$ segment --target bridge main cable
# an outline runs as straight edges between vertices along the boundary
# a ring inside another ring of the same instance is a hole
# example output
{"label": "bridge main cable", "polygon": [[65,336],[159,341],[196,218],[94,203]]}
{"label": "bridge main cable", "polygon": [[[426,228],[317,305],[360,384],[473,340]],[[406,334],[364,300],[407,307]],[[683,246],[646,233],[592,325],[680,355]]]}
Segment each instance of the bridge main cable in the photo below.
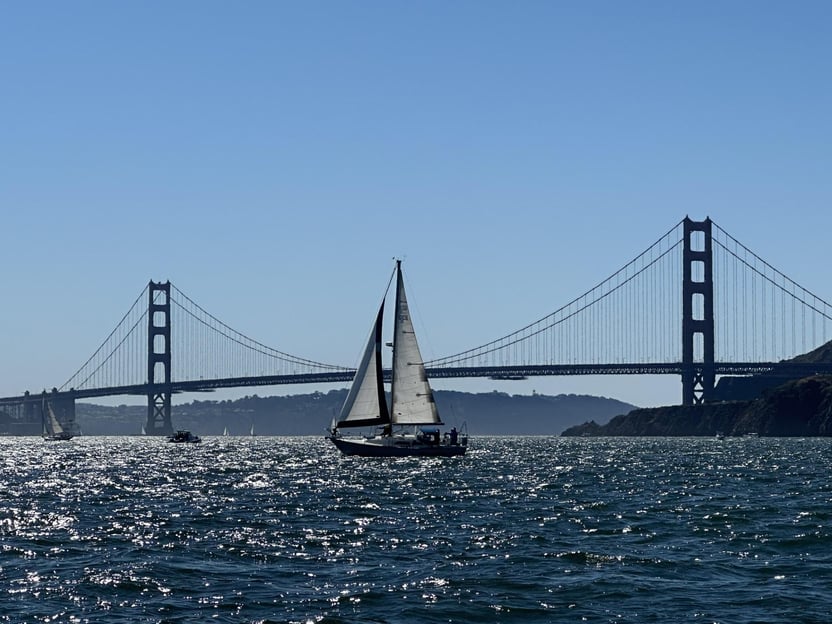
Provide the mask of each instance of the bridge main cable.
{"label": "bridge main cable", "polygon": [[[660,245],[682,226],[685,220],[680,220],[652,244],[617,271],[568,303],[540,319],[502,337],[488,342],[480,346],[462,351],[455,354],[426,361],[425,366],[439,368],[457,365],[501,351],[527,340],[545,331],[574,317],[622,288],[648,269],[656,264],[681,245],[682,240],[679,236],[669,247],[632,274],[628,274],[629,270],[654,249]],[[590,300],[561,318],[557,317],[577,304],[586,300]],[[627,276],[608,289],[603,291],[604,286],[615,281],[623,273]],[[601,294],[591,299],[590,295],[600,290]]]}
{"label": "bridge main cable", "polygon": [[[343,372],[354,370],[348,367],[324,363],[306,358],[298,357],[268,346],[236,330],[206,310],[190,298],[182,291],[172,284],[172,290],[194,308],[200,312],[203,316],[196,314],[190,309],[178,301],[176,297],[172,297],[172,302],[175,306],[197,322],[221,336],[246,349],[284,362],[322,370]],[[211,320],[216,326],[208,322],[206,318]]]}

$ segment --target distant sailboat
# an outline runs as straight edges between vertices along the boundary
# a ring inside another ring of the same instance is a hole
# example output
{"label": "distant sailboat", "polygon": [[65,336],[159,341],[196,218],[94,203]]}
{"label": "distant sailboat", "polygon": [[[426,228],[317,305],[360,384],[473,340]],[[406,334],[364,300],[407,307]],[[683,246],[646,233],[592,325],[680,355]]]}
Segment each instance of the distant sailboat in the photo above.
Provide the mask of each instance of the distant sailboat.
{"label": "distant sailboat", "polygon": [[[452,456],[465,454],[468,440],[467,435],[460,434],[455,428],[441,437],[439,428],[442,424],[427,377],[408,308],[401,269],[401,261],[397,261],[395,273],[397,279],[395,311],[391,394],[392,406],[388,408],[383,382],[381,354],[384,300],[379,310],[360,364],[338,419],[331,427],[329,438],[344,454],[367,456]],[[340,429],[369,426],[381,427],[372,437],[342,437]]]}
{"label": "distant sailboat", "polygon": [[252,423],[250,429],[250,436],[255,436],[255,430],[254,423]]}
{"label": "distant sailboat", "polygon": [[42,403],[42,425],[43,427],[42,436],[45,440],[56,441],[63,441],[72,439],[73,435],[70,431],[65,430],[55,415],[49,402],[44,399]]}
{"label": "distant sailboat", "polygon": [[227,427],[225,427],[223,432],[223,436],[228,436],[229,434]]}

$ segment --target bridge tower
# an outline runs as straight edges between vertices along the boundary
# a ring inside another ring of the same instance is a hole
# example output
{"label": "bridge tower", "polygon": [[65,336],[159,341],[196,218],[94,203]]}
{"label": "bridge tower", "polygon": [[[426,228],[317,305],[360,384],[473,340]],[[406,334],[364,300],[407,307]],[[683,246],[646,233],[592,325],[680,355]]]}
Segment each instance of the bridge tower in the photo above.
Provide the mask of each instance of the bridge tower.
{"label": "bridge tower", "polygon": [[145,430],[148,435],[171,435],[173,431],[171,419],[171,353],[170,349],[171,327],[170,304],[170,282],[158,283],[150,281],[148,289],[149,294],[148,309],[148,355],[147,359],[148,407],[148,415]]}
{"label": "bridge tower", "polygon": [[683,405],[701,404],[711,398],[715,386],[714,348],[714,325],[712,243],[712,221],[708,218],[698,223],[685,216],[684,223],[683,274],[682,365]]}

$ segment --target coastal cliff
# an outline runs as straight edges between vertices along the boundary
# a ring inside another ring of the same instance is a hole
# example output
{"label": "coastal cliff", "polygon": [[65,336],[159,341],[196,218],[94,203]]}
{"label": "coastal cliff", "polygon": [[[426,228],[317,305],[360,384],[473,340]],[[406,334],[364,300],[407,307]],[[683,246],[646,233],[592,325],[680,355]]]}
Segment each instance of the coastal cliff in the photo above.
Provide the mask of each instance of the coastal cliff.
{"label": "coastal cliff", "polygon": [[565,430],[562,436],[711,436],[721,433],[732,437],[752,433],[762,436],[832,436],[832,376],[814,376],[788,382],[765,391],[761,397],[748,401],[730,401],[690,406],[672,406],[636,409],[624,415],[616,416],[604,426],[591,421]]}

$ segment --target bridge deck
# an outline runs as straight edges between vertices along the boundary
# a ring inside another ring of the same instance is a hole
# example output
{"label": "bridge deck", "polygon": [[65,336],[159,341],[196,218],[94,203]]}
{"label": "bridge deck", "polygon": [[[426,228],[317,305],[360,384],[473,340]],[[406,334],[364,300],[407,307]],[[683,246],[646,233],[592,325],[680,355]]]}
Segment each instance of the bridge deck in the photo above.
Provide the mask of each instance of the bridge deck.
{"label": "bridge deck", "polygon": [[[349,383],[355,374],[353,370],[334,372],[288,375],[245,377],[173,382],[169,388],[162,385],[143,384],[48,393],[50,397],[71,397],[78,399],[126,395],[145,396],[156,391],[168,390],[173,393],[204,392],[224,388],[335,383]],[[685,368],[681,362],[647,364],[639,363],[551,365],[462,367],[428,368],[427,373],[430,378],[472,378],[483,377],[508,380],[539,376],[602,375],[680,375]],[[735,362],[714,364],[715,375],[736,375],[773,374],[784,377],[809,376],[815,374],[832,374],[832,364],[813,363]],[[22,395],[0,398],[0,405],[40,400],[40,395]],[[390,380],[390,370],[384,370],[385,380]]]}

